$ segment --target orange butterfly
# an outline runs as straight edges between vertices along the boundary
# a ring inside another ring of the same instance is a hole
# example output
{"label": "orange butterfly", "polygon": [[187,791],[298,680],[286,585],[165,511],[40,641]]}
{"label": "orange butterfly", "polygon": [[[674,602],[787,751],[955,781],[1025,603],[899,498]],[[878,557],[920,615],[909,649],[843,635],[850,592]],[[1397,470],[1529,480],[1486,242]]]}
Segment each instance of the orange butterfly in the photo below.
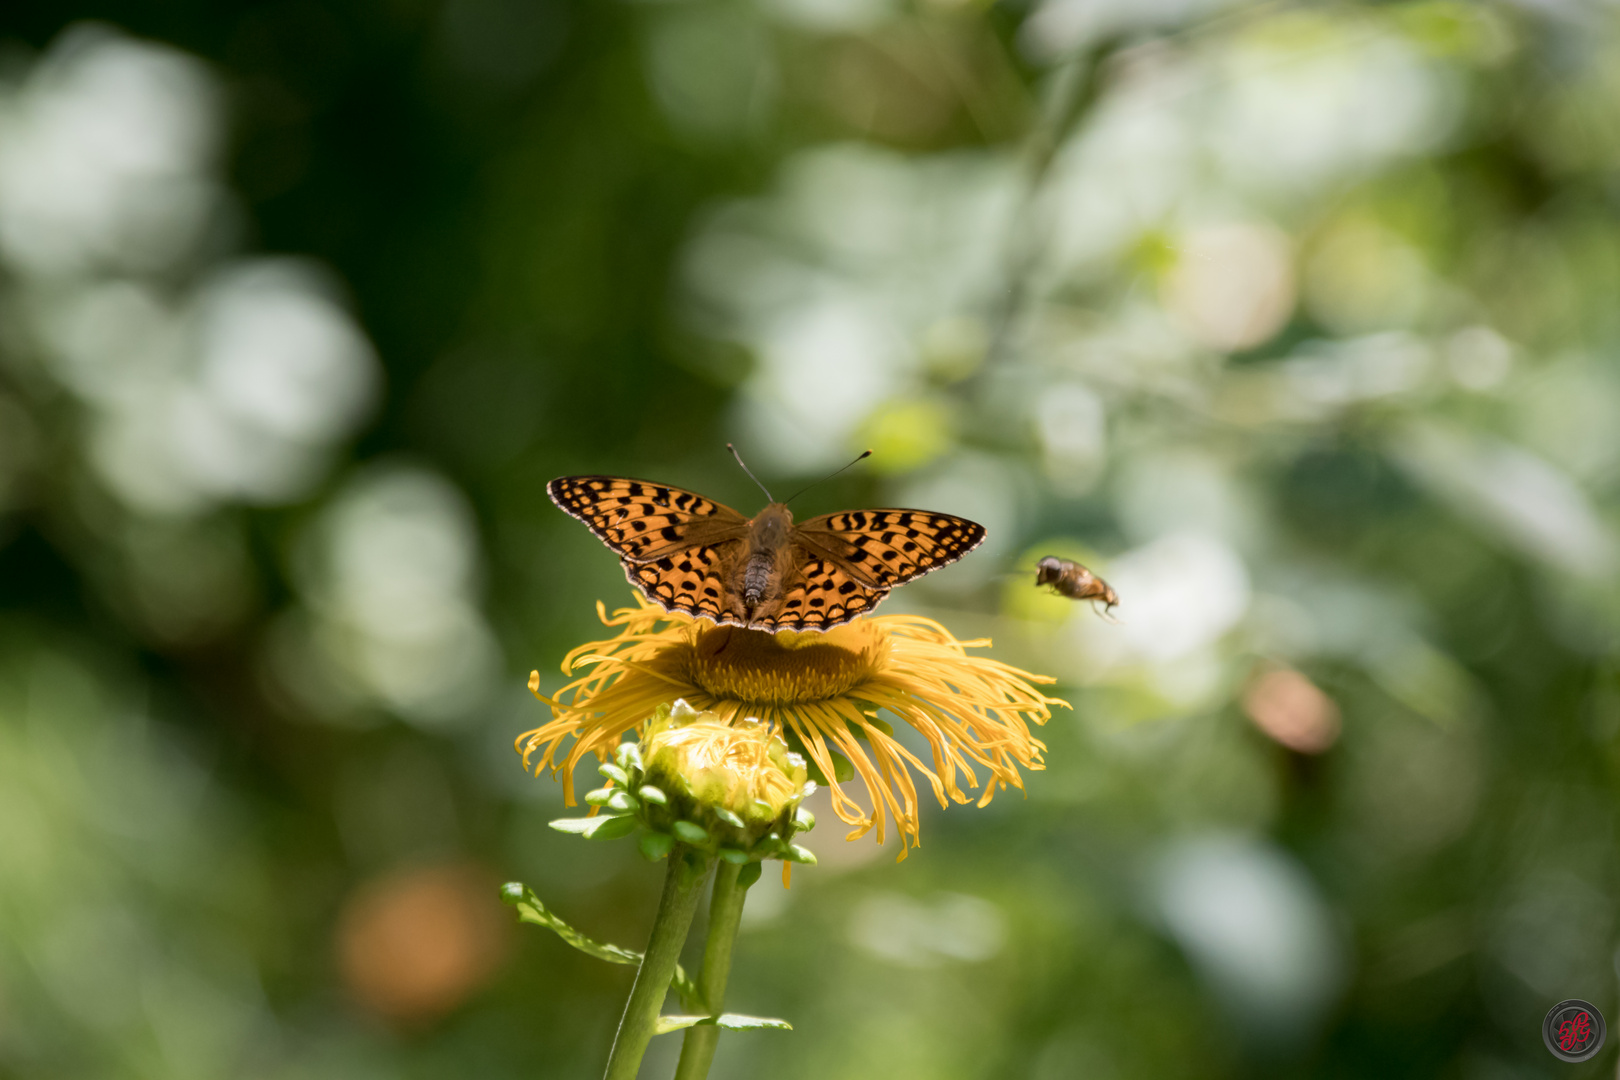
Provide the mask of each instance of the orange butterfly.
{"label": "orange butterfly", "polygon": [[942,513],[904,509],[855,510],[823,515],[796,525],[785,503],[773,501],[751,520],[714,500],[665,484],[611,476],[568,476],[551,481],[547,493],[560,508],[583,522],[620,557],[629,581],[658,606],[724,624],[766,631],[830,629],[871,611],[897,586],[959,559],[984,541],[985,528],[971,521]]}

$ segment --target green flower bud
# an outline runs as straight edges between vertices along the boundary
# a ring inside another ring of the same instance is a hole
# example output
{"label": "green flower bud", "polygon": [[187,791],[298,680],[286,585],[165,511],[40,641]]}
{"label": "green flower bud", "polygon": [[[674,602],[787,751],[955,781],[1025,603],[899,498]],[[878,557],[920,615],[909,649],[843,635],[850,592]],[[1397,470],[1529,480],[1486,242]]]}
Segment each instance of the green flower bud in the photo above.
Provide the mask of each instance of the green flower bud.
{"label": "green flower bud", "polygon": [[[728,722],[713,713],[700,713],[682,700],[661,708],[647,723],[638,746],[645,766],[641,814],[652,828],[672,832],[676,839],[714,854],[718,844],[751,860],[761,857],[754,847],[768,835],[788,831],[805,793],[809,775],[803,758],[791,752],[769,726],[751,718]],[[649,789],[662,797],[648,796]]]}

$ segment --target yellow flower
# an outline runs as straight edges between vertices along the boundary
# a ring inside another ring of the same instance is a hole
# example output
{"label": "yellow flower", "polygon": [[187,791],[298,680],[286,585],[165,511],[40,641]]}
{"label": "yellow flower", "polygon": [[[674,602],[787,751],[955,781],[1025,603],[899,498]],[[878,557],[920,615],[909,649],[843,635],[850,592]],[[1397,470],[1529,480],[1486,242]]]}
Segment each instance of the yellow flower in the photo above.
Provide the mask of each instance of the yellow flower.
{"label": "yellow flower", "polygon": [[[587,753],[605,759],[630,729],[641,728],[659,706],[679,697],[730,722],[758,717],[802,748],[829,784],[835,813],[854,829],[846,838],[855,840],[874,828],[880,844],[891,814],[903,838],[901,858],[918,843],[918,800],[913,772],[925,777],[941,805],[967,802],[984,769],[982,807],[998,787],[1023,786],[1019,768],[1041,769],[1044,744],[1031,735],[1029,724],[1046,722],[1052,705],[1068,703],[1041,694],[1033,684],[1053,681],[965,651],[989,641],[959,641],[933,619],[902,615],[865,617],[823,633],[770,633],[723,626],[664,611],[637,595],[637,607],[597,612],[606,626],[621,628],[615,637],[577,647],[562,662],[565,675],[590,667],[556,694],[553,721],[517,739],[526,766],[563,773],[566,804],[573,805],[572,772]],[[932,768],[908,750],[877,715],[880,709],[910,725],[926,739],[932,749]],[[846,759],[868,790],[870,809],[853,799],[839,781],[836,753]],[[534,672],[529,686],[538,696],[539,676]],[[575,741],[563,757],[562,744],[571,735]]]}

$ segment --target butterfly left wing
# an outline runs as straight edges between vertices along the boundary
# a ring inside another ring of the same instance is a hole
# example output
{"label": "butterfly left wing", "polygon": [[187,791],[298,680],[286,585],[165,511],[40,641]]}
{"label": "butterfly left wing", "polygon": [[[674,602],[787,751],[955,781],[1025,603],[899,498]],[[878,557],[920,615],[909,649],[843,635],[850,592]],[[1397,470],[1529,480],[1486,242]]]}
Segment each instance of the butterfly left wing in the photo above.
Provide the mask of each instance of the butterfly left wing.
{"label": "butterfly left wing", "polygon": [[834,563],[852,582],[883,593],[957,560],[981,544],[987,534],[983,526],[969,520],[942,513],[907,509],[881,509],[838,512],[810,519],[795,528],[796,538],[804,542],[810,554]]}
{"label": "butterfly left wing", "polygon": [[673,486],[628,478],[605,476],[568,476],[555,479],[547,485],[547,493],[560,509],[584,522],[592,532],[625,561],[628,570],[630,564],[652,562],[694,546],[720,544],[747,536],[747,519],[730,508],[692,492]]}

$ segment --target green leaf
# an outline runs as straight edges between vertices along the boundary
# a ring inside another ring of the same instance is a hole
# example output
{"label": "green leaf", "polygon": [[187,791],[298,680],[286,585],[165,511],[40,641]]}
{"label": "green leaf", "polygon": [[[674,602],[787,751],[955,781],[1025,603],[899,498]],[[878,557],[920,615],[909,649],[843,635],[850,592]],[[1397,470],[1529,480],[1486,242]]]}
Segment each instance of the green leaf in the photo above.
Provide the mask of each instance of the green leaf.
{"label": "green leaf", "polygon": [[792,1024],[781,1019],[727,1013],[722,1015],[714,1020],[715,1025],[730,1030],[792,1030]]}
{"label": "green leaf", "polygon": [[549,823],[550,827],[561,832],[578,834],[588,836],[598,827],[603,819],[599,817],[589,818],[568,818],[555,820]]}
{"label": "green leaf", "polygon": [[643,802],[664,806],[668,804],[667,795],[659,788],[652,785],[642,785],[637,793]]}
{"label": "green leaf", "polygon": [[685,821],[676,821],[672,827],[673,834],[683,842],[694,845],[705,845],[709,843],[710,839],[708,832],[696,824]]}
{"label": "green leaf", "polygon": [[[638,965],[643,959],[642,953],[594,940],[574,928],[548,909],[533,891],[519,882],[508,882],[501,887],[501,900],[516,909],[520,921],[551,930],[571,946],[598,959],[617,964]],[[681,966],[677,964],[671,985],[689,1006],[704,1007],[704,1001],[697,987]]]}
{"label": "green leaf", "polygon": [[659,1017],[654,1034],[663,1034],[697,1026],[716,1026],[730,1030],[792,1030],[792,1026],[784,1020],[727,1013],[717,1017],[694,1015],[672,1015]]}
{"label": "green leaf", "polygon": [[653,831],[649,831],[642,834],[638,842],[641,853],[651,861],[658,861],[667,856],[673,847],[674,843],[673,837],[666,833]]}

